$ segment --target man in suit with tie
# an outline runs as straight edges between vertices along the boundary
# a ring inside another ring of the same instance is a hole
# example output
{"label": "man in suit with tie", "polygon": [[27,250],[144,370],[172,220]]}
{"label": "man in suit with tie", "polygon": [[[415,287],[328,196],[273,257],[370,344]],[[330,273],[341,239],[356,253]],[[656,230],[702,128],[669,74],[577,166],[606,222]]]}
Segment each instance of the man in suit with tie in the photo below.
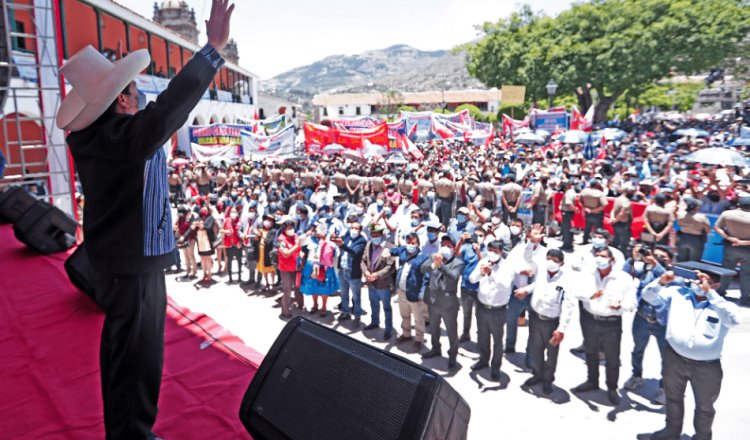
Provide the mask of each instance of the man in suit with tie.
{"label": "man in suit with tie", "polygon": [[425,297],[426,301],[429,305],[429,317],[432,349],[421,356],[425,359],[441,355],[440,335],[441,335],[440,325],[441,319],[444,323],[449,340],[448,360],[448,369],[454,369],[457,364],[456,360],[459,342],[458,337],[457,318],[460,305],[460,301],[457,295],[459,286],[459,279],[462,275],[465,264],[461,259],[455,256],[455,244],[448,235],[442,237],[440,250],[421,265],[420,271],[425,274],[430,274]]}

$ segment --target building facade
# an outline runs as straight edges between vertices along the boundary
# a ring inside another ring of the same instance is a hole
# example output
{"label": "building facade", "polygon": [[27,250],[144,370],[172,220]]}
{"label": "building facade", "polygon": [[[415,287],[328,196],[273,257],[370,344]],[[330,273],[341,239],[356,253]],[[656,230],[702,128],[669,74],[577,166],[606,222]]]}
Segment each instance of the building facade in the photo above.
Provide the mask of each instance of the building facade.
{"label": "building facade", "polygon": [[314,96],[313,101],[315,119],[319,121],[326,118],[364,116],[378,114],[393,114],[398,112],[398,108],[402,106],[409,106],[419,111],[442,109],[452,110],[463,104],[471,104],[477,106],[484,114],[495,113],[499,110],[501,99],[501,91],[494,88],[487,90],[457,90],[414,92],[383,92],[328,94],[319,94]]}

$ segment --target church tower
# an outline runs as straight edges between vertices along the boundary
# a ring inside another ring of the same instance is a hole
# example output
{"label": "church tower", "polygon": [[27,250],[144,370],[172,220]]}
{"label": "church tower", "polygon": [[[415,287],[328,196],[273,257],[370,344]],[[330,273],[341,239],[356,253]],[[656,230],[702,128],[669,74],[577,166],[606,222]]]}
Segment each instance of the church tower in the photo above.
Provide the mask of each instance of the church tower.
{"label": "church tower", "polygon": [[194,9],[190,8],[185,1],[169,0],[161,1],[161,6],[155,2],[154,5],[154,12],[153,21],[166,27],[167,28],[176,32],[192,43],[198,44],[198,32]]}

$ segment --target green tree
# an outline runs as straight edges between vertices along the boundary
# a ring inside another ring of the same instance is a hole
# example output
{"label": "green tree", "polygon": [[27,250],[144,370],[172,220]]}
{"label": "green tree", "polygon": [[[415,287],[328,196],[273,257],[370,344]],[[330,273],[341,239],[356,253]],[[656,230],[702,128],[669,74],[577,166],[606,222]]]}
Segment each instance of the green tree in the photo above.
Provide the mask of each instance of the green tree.
{"label": "green tree", "polygon": [[750,31],[750,9],[746,0],[593,0],[574,5],[554,18],[533,12],[529,6],[524,6],[508,18],[483,25],[484,38],[467,48],[467,66],[470,73],[491,87],[500,87],[504,84],[524,84],[530,100],[535,101],[547,98],[545,86],[551,78],[558,83],[558,94],[576,94],[582,113],[595,104],[595,122],[605,121],[609,107],[626,92],[635,97],[656,81],[667,77],[674,72],[695,73],[719,64],[728,57],[747,50],[745,38]]}
{"label": "green tree", "polygon": [[464,110],[468,110],[470,116],[479,121],[485,121],[486,117],[478,107],[472,104],[461,104],[455,108],[455,112],[460,112]]}

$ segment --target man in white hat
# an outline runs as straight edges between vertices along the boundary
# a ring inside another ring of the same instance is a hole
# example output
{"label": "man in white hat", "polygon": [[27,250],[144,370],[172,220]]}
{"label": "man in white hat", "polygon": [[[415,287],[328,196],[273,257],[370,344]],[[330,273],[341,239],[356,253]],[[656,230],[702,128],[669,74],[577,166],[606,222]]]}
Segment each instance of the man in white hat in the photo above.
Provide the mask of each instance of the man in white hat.
{"label": "man in white hat", "polygon": [[70,133],[67,138],[86,197],[84,231],[86,238],[85,244],[92,268],[92,281],[97,301],[105,311],[100,350],[101,378],[106,439],[149,439],[155,437],[151,430],[156,417],[163,363],[166,302],[164,270],[174,263],[175,244],[172,232],[166,162],[162,146],[184,124],[223,63],[220,53],[228,41],[230,20],[234,7],[225,0],[213,0],[211,15],[206,25],[208,43],[185,65],[153,103],[138,112],[137,93],[134,78],[150,64],[148,51],[138,50],[113,64],[89,45],[75,55],[59,69],[73,87],[62,103],[57,115],[57,125]]}

